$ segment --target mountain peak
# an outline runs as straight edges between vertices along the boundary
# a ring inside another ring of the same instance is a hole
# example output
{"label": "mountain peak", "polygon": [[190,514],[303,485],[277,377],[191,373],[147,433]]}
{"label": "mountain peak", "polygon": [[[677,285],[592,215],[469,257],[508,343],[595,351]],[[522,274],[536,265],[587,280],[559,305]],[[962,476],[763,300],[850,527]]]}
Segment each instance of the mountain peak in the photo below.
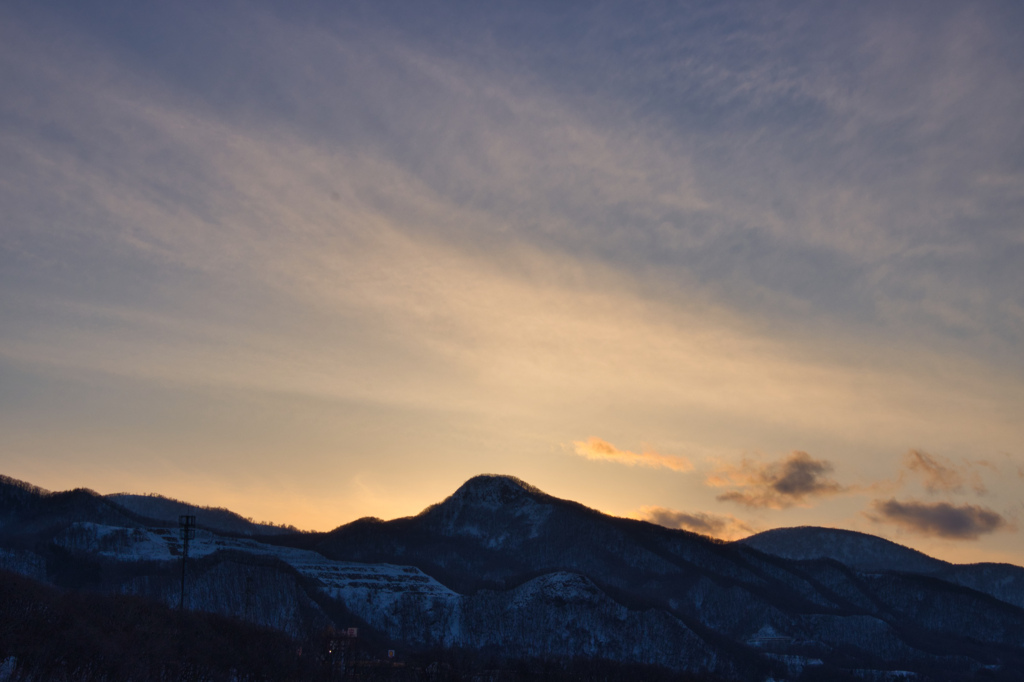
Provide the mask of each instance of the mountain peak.
{"label": "mountain peak", "polygon": [[482,506],[494,509],[516,501],[530,494],[542,493],[539,489],[527,483],[516,477],[507,475],[483,474],[474,477],[465,482],[453,495],[451,499],[477,506]]}

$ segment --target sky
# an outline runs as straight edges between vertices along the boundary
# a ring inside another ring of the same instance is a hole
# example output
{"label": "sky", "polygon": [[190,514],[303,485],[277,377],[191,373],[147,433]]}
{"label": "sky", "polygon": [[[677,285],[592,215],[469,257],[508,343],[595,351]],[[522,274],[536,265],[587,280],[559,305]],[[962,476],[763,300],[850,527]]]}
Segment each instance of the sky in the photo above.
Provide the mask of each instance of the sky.
{"label": "sky", "polygon": [[52,490],[155,493],[309,530],[328,530],[363,516],[393,518],[416,514],[479,473],[504,473],[601,511],[730,539],[777,527],[815,525],[869,532],[948,560],[1024,562],[1024,46],[1024,6],[1017,2],[411,2],[9,2],[0,14],[0,473]]}

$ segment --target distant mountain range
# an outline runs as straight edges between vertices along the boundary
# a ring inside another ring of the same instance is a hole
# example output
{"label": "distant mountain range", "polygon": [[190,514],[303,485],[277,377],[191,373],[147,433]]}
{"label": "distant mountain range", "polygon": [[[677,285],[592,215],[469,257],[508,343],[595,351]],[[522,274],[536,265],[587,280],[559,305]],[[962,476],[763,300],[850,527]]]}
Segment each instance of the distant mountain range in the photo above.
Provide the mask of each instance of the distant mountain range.
{"label": "distant mountain range", "polygon": [[[512,666],[515,661],[555,661],[564,666],[592,660],[720,680],[895,679],[913,673],[924,679],[1020,679],[1024,664],[1024,568],[1002,564],[952,565],[872,535],[820,528],[779,528],[731,544],[635,520],[607,516],[577,503],[552,497],[511,476],[478,476],[417,516],[387,521],[364,518],[326,533],[305,533],[251,522],[223,509],[193,509],[199,529],[189,548],[185,601],[190,610],[217,613],[281,631],[300,641],[314,641],[328,628],[358,627],[367,651],[399,650],[400,656],[428,652],[471,652],[492,666]],[[186,504],[153,496],[100,496],[84,489],[53,494],[14,479],[0,478],[0,567],[61,588],[138,595],[176,606],[180,597],[181,551],[176,518]]]}

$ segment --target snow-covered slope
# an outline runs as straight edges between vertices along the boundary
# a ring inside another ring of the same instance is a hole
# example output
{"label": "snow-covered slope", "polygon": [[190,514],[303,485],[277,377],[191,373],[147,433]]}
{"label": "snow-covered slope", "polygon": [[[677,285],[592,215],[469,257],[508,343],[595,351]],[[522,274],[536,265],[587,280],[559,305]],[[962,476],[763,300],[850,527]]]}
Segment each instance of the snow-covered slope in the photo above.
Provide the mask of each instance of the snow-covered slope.
{"label": "snow-covered slope", "polygon": [[426,510],[421,516],[429,520],[431,530],[448,537],[464,537],[478,539],[486,548],[499,549],[510,543],[516,544],[539,536],[540,530],[551,514],[552,508],[547,496],[539,490],[514,477],[495,475],[481,475],[470,479],[445,501]]}
{"label": "snow-covered slope", "polygon": [[710,670],[716,667],[715,648],[695,633],[680,619],[661,609],[631,609],[613,599],[587,576],[566,572],[556,572],[537,577],[512,590],[501,592],[483,591],[465,599],[463,607],[464,645],[479,647],[510,647],[528,656],[544,657],[557,656],[600,658],[659,665],[677,669]]}
{"label": "snow-covered slope", "polygon": [[[195,559],[207,557],[217,552],[233,552],[276,558],[293,567],[301,574],[317,581],[318,585],[335,597],[347,600],[361,598],[365,601],[370,591],[379,600],[389,600],[403,593],[447,597],[454,593],[415,567],[338,561],[331,560],[314,551],[267,544],[254,539],[223,536],[200,528],[189,544],[189,556]],[[176,528],[139,528],[131,529],[79,521],[54,538],[57,544],[67,549],[87,552],[120,561],[166,561],[180,558],[183,547]]]}
{"label": "snow-covered slope", "polygon": [[[189,557],[196,561],[223,553],[225,557],[253,556],[279,560],[310,581],[323,594],[344,604],[348,610],[376,628],[397,638],[406,633],[394,626],[407,622],[409,608],[458,614],[461,597],[415,567],[380,563],[365,563],[330,560],[315,551],[267,544],[256,539],[222,535],[200,528],[188,548]],[[123,563],[179,561],[183,551],[177,528],[163,527],[129,528],[77,521],[55,537],[54,543],[67,550],[86,553]],[[190,589],[190,607],[238,615],[244,599],[223,592],[247,590],[247,586],[201,575],[198,585]],[[123,589],[129,593],[152,594],[172,604],[177,593],[151,581],[134,580]],[[275,608],[286,615],[281,618],[290,632],[296,628],[295,604],[276,603]],[[22,566],[31,567],[31,558],[0,553],[0,566],[9,565],[16,571]],[[452,631],[438,638],[438,643],[459,643],[458,620],[450,615]]]}

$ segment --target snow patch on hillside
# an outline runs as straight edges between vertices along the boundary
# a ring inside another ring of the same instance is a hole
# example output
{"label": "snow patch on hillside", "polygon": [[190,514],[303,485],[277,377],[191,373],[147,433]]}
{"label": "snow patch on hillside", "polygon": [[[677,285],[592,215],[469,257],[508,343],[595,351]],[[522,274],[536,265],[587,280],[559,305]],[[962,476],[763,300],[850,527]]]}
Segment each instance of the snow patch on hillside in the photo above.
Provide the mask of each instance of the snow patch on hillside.
{"label": "snow patch on hillside", "polygon": [[475,538],[485,547],[496,550],[514,547],[526,539],[540,537],[542,528],[552,514],[552,505],[545,500],[543,493],[514,477],[486,475],[470,479],[445,501],[426,510],[423,515],[430,518],[434,530],[446,536]]}
{"label": "snow patch on hillside", "polygon": [[543,602],[586,603],[596,603],[606,597],[604,593],[587,577],[579,574],[564,572],[556,572],[538,577],[525,583],[516,589],[513,598],[514,603],[521,604],[529,603],[539,599]]}
{"label": "snow patch on hillside", "polygon": [[28,550],[0,548],[0,569],[20,574],[41,581],[46,580],[46,564],[44,558],[33,552]]}
{"label": "snow patch on hillside", "polygon": [[[445,620],[446,639],[458,639],[459,630],[457,618],[459,595],[415,567],[386,564],[371,564],[330,560],[314,551],[265,544],[254,539],[221,536],[205,530],[198,530],[188,549],[190,557],[202,558],[224,550],[277,558],[291,566],[304,577],[311,578],[328,596],[340,600],[353,612],[386,632],[394,622],[407,622],[411,610],[422,623]],[[135,529],[83,522],[73,524],[56,538],[56,543],[68,549],[88,552],[120,561],[165,561],[179,559],[183,549],[177,528],[157,528]]]}
{"label": "snow patch on hillside", "polygon": [[56,544],[67,549],[86,552],[123,561],[163,561],[172,558],[176,552],[167,529],[147,529],[105,525],[91,522],[77,522],[71,524],[53,539]]}

